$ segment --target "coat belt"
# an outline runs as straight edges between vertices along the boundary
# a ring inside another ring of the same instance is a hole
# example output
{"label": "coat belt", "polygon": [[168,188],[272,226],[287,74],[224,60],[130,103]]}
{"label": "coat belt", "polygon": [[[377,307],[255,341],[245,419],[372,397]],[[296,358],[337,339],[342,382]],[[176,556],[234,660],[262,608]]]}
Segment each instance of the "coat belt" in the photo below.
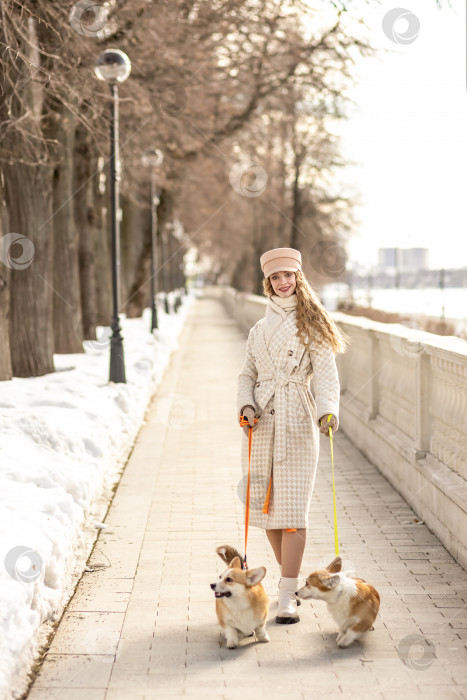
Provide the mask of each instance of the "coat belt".
{"label": "coat belt", "polygon": [[289,383],[301,384],[307,386],[308,386],[308,381],[306,377],[301,377],[289,376],[284,373],[276,373],[275,375],[261,376],[257,376],[257,382],[271,381],[275,381],[277,385],[281,386],[285,386]]}
{"label": "coat belt", "polygon": [[257,377],[257,383],[268,381],[274,382],[274,386],[271,386],[265,397],[265,405],[275,395],[275,425],[274,448],[274,462],[278,463],[286,460],[287,456],[287,404],[285,392],[285,387],[290,383],[307,387],[308,382],[306,377],[289,376],[284,373],[279,372],[273,375],[262,375]]}

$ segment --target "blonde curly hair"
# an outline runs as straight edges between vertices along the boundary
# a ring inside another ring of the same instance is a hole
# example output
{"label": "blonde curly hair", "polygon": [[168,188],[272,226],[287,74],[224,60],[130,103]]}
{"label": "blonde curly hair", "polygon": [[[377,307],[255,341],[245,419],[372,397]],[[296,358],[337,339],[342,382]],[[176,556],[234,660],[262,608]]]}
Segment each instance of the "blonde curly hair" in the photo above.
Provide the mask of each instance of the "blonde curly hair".
{"label": "blonde curly hair", "polygon": [[[319,346],[325,343],[329,344],[334,353],[342,353],[346,351],[350,342],[349,336],[339,329],[321,302],[317,294],[310,285],[301,271],[295,271],[297,304],[296,317],[298,334],[303,345],[310,351],[310,342],[314,340]],[[271,297],[274,293],[269,277],[263,280],[263,288],[266,296]]]}

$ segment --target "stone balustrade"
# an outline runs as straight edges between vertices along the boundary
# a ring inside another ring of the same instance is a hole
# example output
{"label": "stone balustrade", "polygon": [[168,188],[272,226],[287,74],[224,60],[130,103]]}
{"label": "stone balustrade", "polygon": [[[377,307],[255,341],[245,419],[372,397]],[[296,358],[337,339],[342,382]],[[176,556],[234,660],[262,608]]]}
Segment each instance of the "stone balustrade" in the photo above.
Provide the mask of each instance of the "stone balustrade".
{"label": "stone balustrade", "polygon": [[[444,337],[407,328],[399,324],[384,324],[334,311],[333,318],[351,339],[350,350],[336,357],[341,384],[340,426],[370,461],[374,463],[457,560],[467,569],[467,342],[455,337]],[[265,313],[266,299],[258,296],[241,294],[229,288],[222,288],[216,291],[231,314],[246,331]]]}

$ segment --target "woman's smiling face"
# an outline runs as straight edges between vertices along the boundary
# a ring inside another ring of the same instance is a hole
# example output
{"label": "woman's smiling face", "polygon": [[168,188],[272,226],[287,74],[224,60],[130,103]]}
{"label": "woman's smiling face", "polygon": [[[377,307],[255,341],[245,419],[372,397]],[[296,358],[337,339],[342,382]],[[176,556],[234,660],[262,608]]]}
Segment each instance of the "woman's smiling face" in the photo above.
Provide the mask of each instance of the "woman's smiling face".
{"label": "woman's smiling face", "polygon": [[296,287],[296,278],[294,272],[286,271],[280,271],[270,275],[270,281],[274,292],[277,296],[285,298],[294,294]]}

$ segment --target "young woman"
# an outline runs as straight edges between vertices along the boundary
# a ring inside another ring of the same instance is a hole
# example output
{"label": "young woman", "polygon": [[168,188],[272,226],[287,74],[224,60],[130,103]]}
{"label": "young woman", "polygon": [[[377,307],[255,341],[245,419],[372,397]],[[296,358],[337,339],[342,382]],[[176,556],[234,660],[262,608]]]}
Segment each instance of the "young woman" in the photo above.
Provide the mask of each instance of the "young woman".
{"label": "young woman", "polygon": [[[347,339],[336,326],[301,272],[301,254],[297,249],[279,248],[264,253],[259,260],[265,277],[263,282],[265,293],[269,298],[265,316],[250,331],[247,343],[245,363],[238,380],[238,413],[247,417],[250,426],[254,426],[251,460],[250,493],[250,524],[265,529],[281,571],[278,612],[276,622],[282,624],[299,622],[295,593],[305,545],[308,514],[316,473],[319,450],[319,432],[329,436],[329,427],[337,431],[340,389],[334,353],[346,351]],[[248,473],[248,441],[244,438],[242,449],[243,472]],[[315,396],[308,386],[311,378]]]}

